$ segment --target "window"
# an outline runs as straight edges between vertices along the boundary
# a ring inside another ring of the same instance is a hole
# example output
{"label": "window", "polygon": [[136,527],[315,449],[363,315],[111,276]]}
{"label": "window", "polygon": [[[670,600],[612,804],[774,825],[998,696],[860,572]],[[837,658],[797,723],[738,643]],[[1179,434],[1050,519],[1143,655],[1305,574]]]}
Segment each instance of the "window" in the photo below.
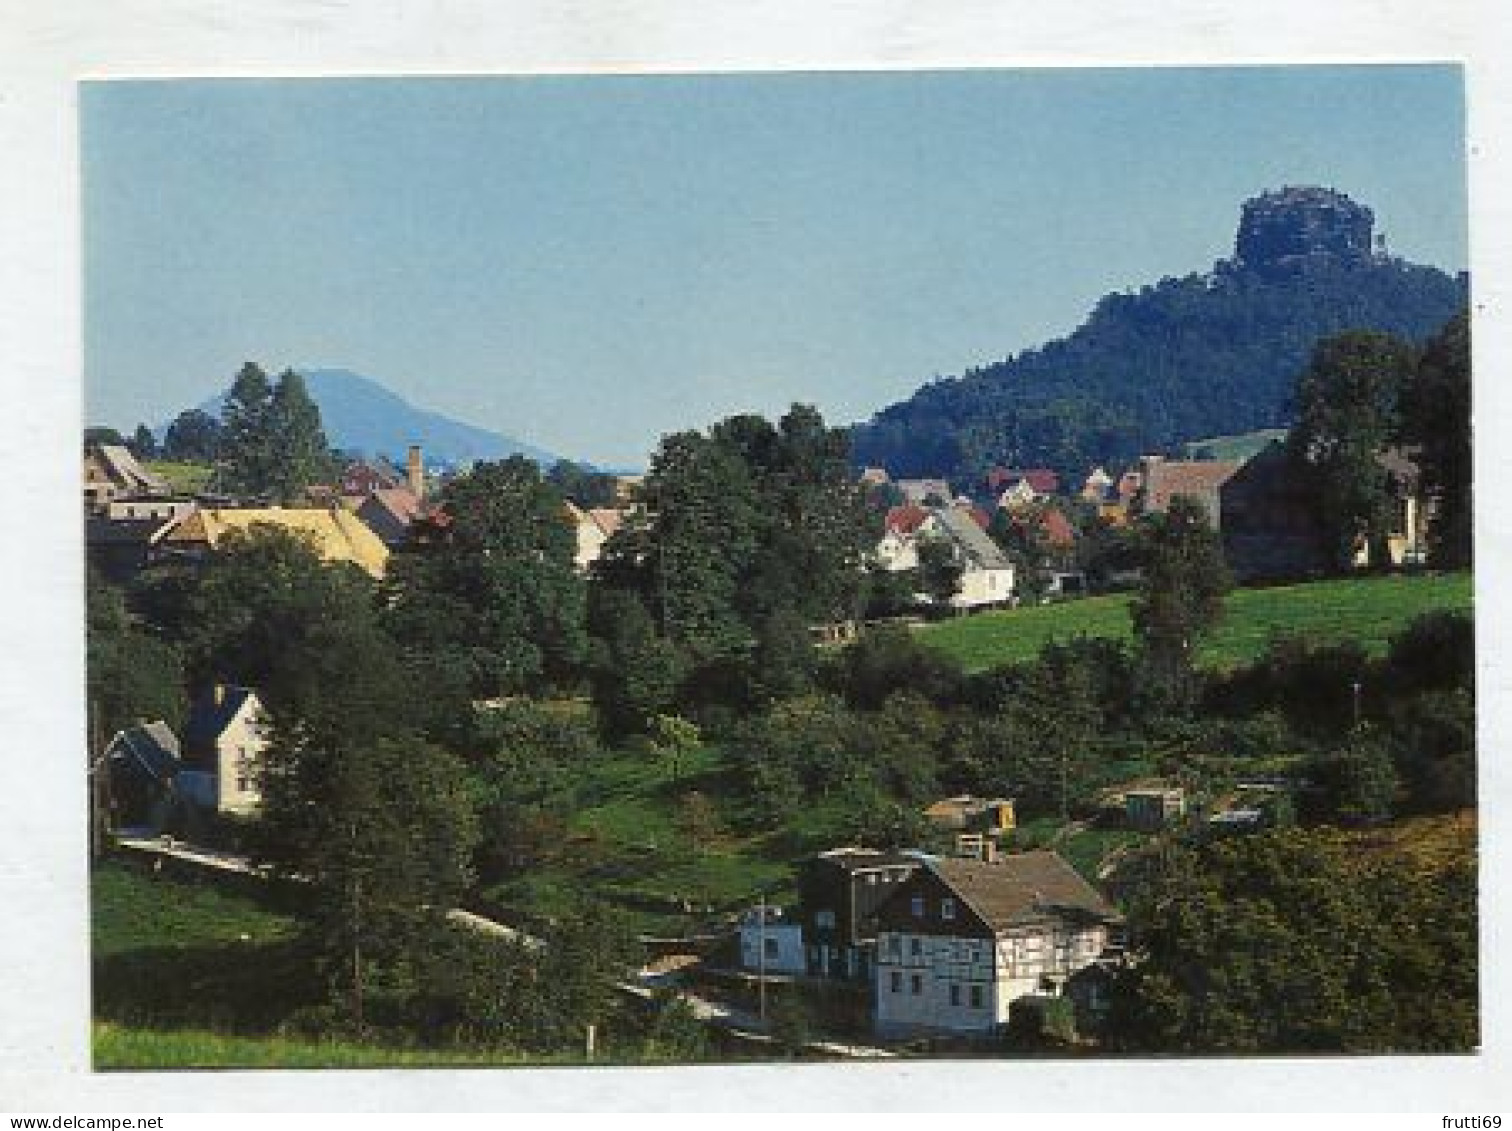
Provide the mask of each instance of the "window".
{"label": "window", "polygon": [[983,988],[979,985],[974,985],[970,987],[970,1006],[974,1009],[979,1009],[983,1007],[984,1003],[984,997]]}
{"label": "window", "polygon": [[887,935],[887,951],[891,958],[900,960],[902,955],[902,940],[900,935]]}
{"label": "window", "polygon": [[916,936],[909,939],[909,949],[911,957],[919,957],[922,953],[922,940]]}
{"label": "window", "polygon": [[950,986],[950,1003],[952,1007],[959,1007],[961,1003],[961,988],[959,984],[952,983]]}
{"label": "window", "polygon": [[911,912],[914,918],[924,918],[925,909],[925,901],[923,895],[914,895],[911,900]]}
{"label": "window", "polygon": [[896,994],[902,991],[902,973],[895,971],[890,973],[890,992]]}
{"label": "window", "polygon": [[954,920],[956,916],[956,904],[954,899],[948,897],[941,900],[940,911],[941,918],[944,920]]}
{"label": "window", "polygon": [[912,994],[916,996],[922,994],[922,976],[918,974],[913,974],[910,979],[910,989]]}
{"label": "window", "polygon": [[779,940],[768,937],[763,940],[765,957],[768,959],[776,959],[779,955]]}

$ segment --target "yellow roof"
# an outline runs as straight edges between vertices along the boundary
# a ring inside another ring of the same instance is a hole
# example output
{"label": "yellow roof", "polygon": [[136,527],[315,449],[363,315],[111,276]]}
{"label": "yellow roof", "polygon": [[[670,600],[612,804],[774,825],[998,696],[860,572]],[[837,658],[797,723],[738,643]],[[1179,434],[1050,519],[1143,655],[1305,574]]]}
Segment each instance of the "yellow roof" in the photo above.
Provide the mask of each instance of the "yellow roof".
{"label": "yellow roof", "polygon": [[379,537],[354,514],[342,509],[295,508],[197,509],[165,537],[166,542],[203,542],[214,548],[228,531],[244,532],[254,525],[268,525],[310,536],[323,560],[352,562],[377,579],[383,576],[389,551]]}

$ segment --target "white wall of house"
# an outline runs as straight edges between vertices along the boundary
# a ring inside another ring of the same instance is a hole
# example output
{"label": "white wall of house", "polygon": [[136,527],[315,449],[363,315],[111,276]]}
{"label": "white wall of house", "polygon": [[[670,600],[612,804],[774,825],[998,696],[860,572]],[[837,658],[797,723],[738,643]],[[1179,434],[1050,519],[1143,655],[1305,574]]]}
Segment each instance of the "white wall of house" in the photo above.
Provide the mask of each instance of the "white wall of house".
{"label": "white wall of house", "polygon": [[878,543],[876,554],[877,560],[885,570],[896,572],[916,569],[919,564],[916,540],[911,535],[889,532]]}
{"label": "white wall of house", "polygon": [[[806,970],[805,956],[801,925],[797,923],[768,922],[764,930],[755,922],[742,922],[739,933],[742,968],[754,972],[763,969],[768,973],[801,974]],[[763,964],[761,956],[764,949],[766,957]]]}
{"label": "white wall of house", "polygon": [[883,1035],[920,1031],[986,1034],[995,1028],[993,946],[990,939],[884,932],[878,937],[875,981],[874,1016],[876,1030]]}
{"label": "white wall of house", "polygon": [[1056,989],[1072,973],[1094,962],[1107,946],[1107,929],[1101,925],[1077,929],[1049,926],[1024,928],[992,939],[882,932],[878,937],[874,1017],[876,1031],[884,1036],[927,1031],[968,1035],[990,1033],[1007,1023],[1013,1001],[1044,989],[1047,976]]}
{"label": "white wall of house", "polygon": [[262,755],[267,746],[266,719],[260,704],[255,697],[249,697],[222,732],[216,743],[217,779],[216,807],[218,812],[245,815],[256,812],[261,800],[257,777],[260,770]]}
{"label": "white wall of house", "polygon": [[1007,603],[1012,599],[1014,587],[1014,569],[979,569],[968,566],[962,574],[959,592],[951,600],[952,607],[967,609]]}

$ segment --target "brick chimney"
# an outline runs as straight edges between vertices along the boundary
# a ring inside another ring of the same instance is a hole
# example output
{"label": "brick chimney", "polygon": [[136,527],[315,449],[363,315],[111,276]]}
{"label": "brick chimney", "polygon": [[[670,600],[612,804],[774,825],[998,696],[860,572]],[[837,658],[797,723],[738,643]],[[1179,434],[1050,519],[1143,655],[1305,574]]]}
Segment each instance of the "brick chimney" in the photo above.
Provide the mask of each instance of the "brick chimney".
{"label": "brick chimney", "polygon": [[425,492],[425,481],[421,447],[416,444],[411,444],[408,449],[407,464],[407,474],[408,486],[417,499],[423,499]]}

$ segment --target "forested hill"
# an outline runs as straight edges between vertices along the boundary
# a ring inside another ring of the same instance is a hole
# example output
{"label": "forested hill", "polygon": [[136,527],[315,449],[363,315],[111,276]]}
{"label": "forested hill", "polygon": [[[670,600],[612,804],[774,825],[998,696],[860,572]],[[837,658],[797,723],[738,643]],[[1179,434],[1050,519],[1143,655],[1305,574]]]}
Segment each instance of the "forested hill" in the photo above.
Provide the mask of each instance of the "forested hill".
{"label": "forested hill", "polygon": [[1254,198],[1244,204],[1234,254],[1207,273],[1164,279],[1137,292],[1105,295],[1082,326],[1065,338],[953,378],[933,382],[853,430],[853,455],[857,465],[879,465],[898,475],[974,479],[991,466],[1048,466],[1073,475],[1096,463],[1118,463],[1192,439],[1286,425],[1295,381],[1318,337],[1353,328],[1384,330],[1421,342],[1468,302],[1468,278],[1389,257],[1373,243],[1373,213],[1342,194],[1322,188],[1287,188]]}

